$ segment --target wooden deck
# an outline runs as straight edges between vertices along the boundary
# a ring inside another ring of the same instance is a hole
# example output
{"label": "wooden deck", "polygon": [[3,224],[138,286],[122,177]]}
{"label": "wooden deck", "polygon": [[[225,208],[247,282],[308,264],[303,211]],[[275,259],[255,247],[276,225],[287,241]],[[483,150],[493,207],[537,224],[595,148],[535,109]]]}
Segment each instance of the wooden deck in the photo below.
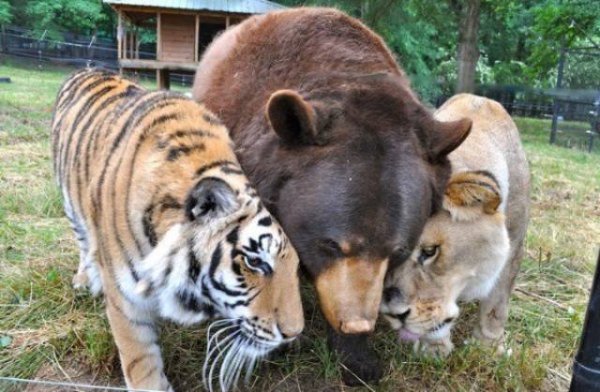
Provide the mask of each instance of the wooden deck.
{"label": "wooden deck", "polygon": [[119,62],[121,67],[125,69],[134,69],[157,70],[184,71],[195,72],[198,66],[198,62],[183,62],[165,61],[151,60],[129,59],[120,59]]}
{"label": "wooden deck", "polygon": [[120,69],[155,70],[156,72],[157,84],[159,89],[170,89],[170,71],[176,71],[195,72],[199,64],[195,62],[172,62],[153,60],[125,59],[119,59]]}

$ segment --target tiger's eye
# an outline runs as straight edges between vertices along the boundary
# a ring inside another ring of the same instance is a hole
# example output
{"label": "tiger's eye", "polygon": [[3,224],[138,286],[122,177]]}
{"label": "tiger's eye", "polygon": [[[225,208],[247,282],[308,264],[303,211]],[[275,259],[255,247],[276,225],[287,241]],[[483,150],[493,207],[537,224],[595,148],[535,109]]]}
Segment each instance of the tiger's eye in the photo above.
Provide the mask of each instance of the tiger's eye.
{"label": "tiger's eye", "polygon": [[255,267],[255,268],[259,267],[262,263],[262,260],[259,258],[248,258],[247,256],[246,260],[247,264],[251,267]]}

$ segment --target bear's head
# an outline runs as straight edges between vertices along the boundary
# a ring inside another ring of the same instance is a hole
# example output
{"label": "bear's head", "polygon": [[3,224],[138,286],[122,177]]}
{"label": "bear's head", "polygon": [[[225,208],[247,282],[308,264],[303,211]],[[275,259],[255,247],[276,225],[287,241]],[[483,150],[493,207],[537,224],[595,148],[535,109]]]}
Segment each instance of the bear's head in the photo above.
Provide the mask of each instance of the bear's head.
{"label": "bear's head", "polygon": [[303,266],[314,280],[323,313],[332,327],[341,333],[363,333],[373,331],[382,294],[384,277],[388,267],[402,262],[410,255],[429,216],[439,207],[450,169],[446,156],[459,145],[469,133],[471,122],[465,119],[448,123],[438,122],[418,101],[402,76],[384,73],[365,76],[350,77],[341,74],[338,82],[332,82],[337,76],[329,75],[320,88],[318,79],[312,79],[306,90],[278,90],[271,94],[265,109],[268,123],[276,135],[263,145],[262,154],[255,154],[253,159],[267,160],[269,164],[254,162],[249,167],[268,167],[260,173],[251,173],[267,205],[278,217],[299,253]]}

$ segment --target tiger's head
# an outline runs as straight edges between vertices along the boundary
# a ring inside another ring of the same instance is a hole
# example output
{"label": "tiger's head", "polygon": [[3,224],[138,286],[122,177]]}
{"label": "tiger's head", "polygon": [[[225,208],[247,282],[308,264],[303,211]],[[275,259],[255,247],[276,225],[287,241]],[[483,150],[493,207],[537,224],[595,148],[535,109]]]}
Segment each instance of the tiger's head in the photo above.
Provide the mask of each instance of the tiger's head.
{"label": "tiger's head", "polygon": [[463,172],[453,176],[447,185],[442,210],[428,220],[417,246],[408,260],[395,269],[388,272],[385,283],[381,311],[392,327],[398,331],[400,340],[415,341],[423,338],[432,341],[448,337],[453,324],[459,313],[458,301],[479,299],[489,294],[508,258],[509,252],[509,241],[504,216],[499,210],[501,201],[499,188],[493,176],[483,172]]}
{"label": "tiger's head", "polygon": [[161,239],[151,253],[142,263],[139,273],[143,277],[137,291],[154,299],[161,316],[183,324],[191,324],[210,318],[220,318],[209,329],[209,342],[206,362],[208,367],[222,359],[220,379],[223,389],[228,389],[237,378],[243,367],[251,368],[256,360],[281,345],[291,341],[302,332],[304,321],[299,289],[298,267],[299,261],[298,255],[279,224],[262,205],[255,190],[250,186],[238,167],[232,165],[216,167],[207,171],[188,194],[184,207],[185,213],[184,221],[171,227]]}

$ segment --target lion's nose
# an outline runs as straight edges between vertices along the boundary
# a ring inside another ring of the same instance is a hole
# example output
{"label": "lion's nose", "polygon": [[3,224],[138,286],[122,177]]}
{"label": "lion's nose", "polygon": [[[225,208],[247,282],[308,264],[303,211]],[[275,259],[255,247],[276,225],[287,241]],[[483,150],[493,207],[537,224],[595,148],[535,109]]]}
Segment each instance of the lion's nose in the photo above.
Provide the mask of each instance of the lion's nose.
{"label": "lion's nose", "polygon": [[402,297],[402,294],[399,288],[395,287],[388,287],[384,289],[383,294],[383,298],[385,303],[387,303],[391,302],[395,299]]}
{"label": "lion's nose", "polygon": [[397,319],[401,322],[404,323],[410,313],[410,309],[409,309],[404,312],[397,315]]}

